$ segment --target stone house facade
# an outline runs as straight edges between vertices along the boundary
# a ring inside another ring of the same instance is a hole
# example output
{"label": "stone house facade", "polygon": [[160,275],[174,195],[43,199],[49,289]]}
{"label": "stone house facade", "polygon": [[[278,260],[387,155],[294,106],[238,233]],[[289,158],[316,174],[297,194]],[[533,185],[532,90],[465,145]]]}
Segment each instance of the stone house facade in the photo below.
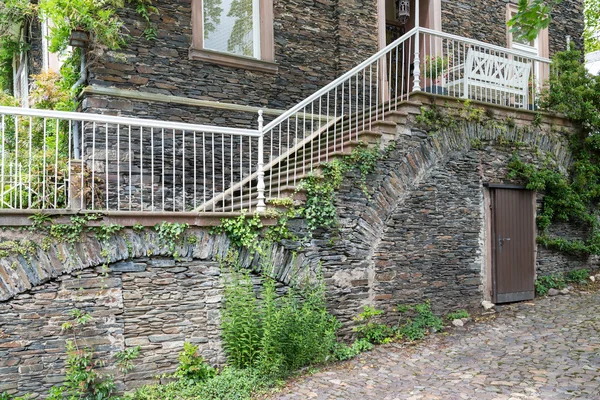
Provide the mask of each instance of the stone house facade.
{"label": "stone house facade", "polygon": [[[367,180],[368,197],[349,171],[335,197],[339,229],[320,229],[308,237],[305,220],[290,220],[290,227],[303,241],[286,240],[274,245],[268,255],[277,268],[272,272],[282,289],[289,284],[295,272],[309,273],[322,267],[330,309],[343,324],[342,337],[351,338],[353,318],[366,303],[385,310],[391,323],[396,305],[429,302],[439,315],[461,308],[478,310],[482,299],[492,299],[489,197],[489,184],[517,184],[507,177],[507,164],[514,152],[530,163],[540,163],[550,155],[563,170],[571,163],[566,136],[578,128],[558,117],[542,114],[539,126],[532,128],[536,113],[492,104],[482,112],[493,121],[512,121],[512,127],[460,122],[446,130],[434,131],[419,126],[415,117],[432,106],[447,107],[449,99],[418,93],[395,122],[386,121],[390,143],[395,145],[386,158],[380,158]],[[202,355],[213,365],[225,363],[218,330],[224,290],[219,259],[232,247],[229,239],[198,223],[178,249],[177,261],[154,229],[127,229],[103,243],[89,234],[76,244],[54,242],[25,256],[16,251],[0,258],[0,394],[42,393],[62,381],[66,356],[60,326],[73,308],[86,309],[97,322],[82,338],[110,366],[117,351],[140,345],[140,368],[125,376],[114,374],[120,390],[155,381],[155,376],[175,370],[177,353],[186,341],[198,344]],[[160,12],[150,18],[157,28],[157,40],[143,39],[144,24],[130,5],[120,12],[133,37],[128,47],[119,51],[93,50],[88,67],[88,85],[81,95],[81,111],[174,121],[254,128],[258,109],[265,109],[268,119],[287,109],[365,59],[414,23],[409,17],[406,27],[398,26],[392,2],[369,0],[308,1],[254,0],[258,37],[272,41],[256,43],[248,37],[230,48],[247,55],[240,57],[210,49],[210,35],[197,34],[202,0],[165,0],[156,5]],[[505,24],[515,1],[429,1],[421,1],[421,23],[425,26],[504,47],[512,45]],[[566,46],[567,35],[580,47],[583,27],[582,0],[564,0],[555,15],[554,21],[538,43],[521,44],[549,57]],[[542,248],[535,248],[531,272],[546,275],[578,268],[597,268],[597,260],[570,257]],[[24,231],[0,233],[0,241],[28,239],[43,241],[35,232]],[[241,252],[242,266],[261,265],[252,254]],[[561,226],[555,234],[569,237],[577,227]],[[10,217],[0,215],[1,225],[9,225]],[[104,223],[114,222],[109,214]]]}
{"label": "stone house facade", "polygon": [[[129,2],[119,11],[131,38],[127,47],[119,51],[106,51],[98,47],[90,53],[87,86],[81,97],[83,112],[104,113],[186,122],[248,127],[255,123],[257,108],[272,110],[274,115],[294,105],[374,53],[399,34],[414,26],[414,15],[401,28],[397,28],[395,0],[316,1],[302,2],[254,0],[253,16],[261,53],[241,56],[228,51],[225,44],[208,40],[205,47],[202,41],[202,32],[208,37],[215,34],[202,29],[203,0],[167,0],[156,3],[158,13],[150,17],[157,31],[156,40],[146,40],[143,35],[145,24],[135,12],[135,6]],[[504,47],[513,47],[511,35],[506,28],[506,22],[518,1],[495,0],[486,2],[429,0],[420,0],[421,25],[426,27]],[[581,49],[583,26],[582,0],[565,0],[555,9],[551,25],[532,46],[537,55],[549,57],[566,47],[567,35]],[[37,73],[42,69],[42,30],[38,21],[30,30],[33,47],[29,54],[30,72]],[[204,16],[224,21],[215,28],[230,32],[223,9],[236,2],[224,1],[217,16]],[[390,29],[401,29],[394,35],[389,35]],[[413,0],[409,3],[414,14],[415,4]]]}

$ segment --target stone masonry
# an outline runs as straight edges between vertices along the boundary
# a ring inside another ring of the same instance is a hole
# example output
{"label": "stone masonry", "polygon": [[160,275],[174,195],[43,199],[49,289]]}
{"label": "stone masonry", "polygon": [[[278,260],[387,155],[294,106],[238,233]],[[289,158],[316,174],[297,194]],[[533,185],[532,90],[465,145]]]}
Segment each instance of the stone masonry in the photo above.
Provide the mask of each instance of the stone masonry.
{"label": "stone masonry", "polygon": [[[367,303],[386,310],[389,318],[394,319],[393,306],[429,301],[438,315],[460,308],[477,309],[486,292],[485,183],[512,182],[507,179],[507,164],[514,151],[528,162],[539,162],[550,156],[564,169],[571,165],[566,136],[575,128],[559,118],[544,115],[540,127],[530,125],[536,113],[489,106],[486,115],[493,115],[495,121],[512,121],[511,127],[467,122],[449,126],[437,132],[426,132],[413,121],[420,105],[427,106],[428,97],[418,96],[407,106],[408,122],[397,126],[395,149],[377,163],[375,172],[367,177],[368,197],[355,182],[356,173],[350,172],[337,194],[338,228],[307,234],[304,220],[292,220],[289,227],[304,240],[284,241],[262,256],[276,267],[273,273],[282,288],[299,276],[322,270],[326,282],[329,309],[343,323],[342,338],[352,337],[352,319]],[[169,249],[153,229],[142,232],[127,229],[104,244],[91,236],[74,245],[54,243],[44,250],[0,258],[0,391],[41,393],[61,379],[65,357],[65,335],[59,329],[73,307],[90,311],[96,321],[82,332],[83,340],[94,347],[122,389],[153,381],[154,376],[174,370],[184,340],[199,344],[202,355],[212,364],[221,365],[224,361],[219,338],[219,310],[223,300],[221,270],[217,259],[227,253],[231,244],[225,236],[211,235],[206,228],[187,231],[185,240],[178,246],[179,260],[169,257]],[[544,249],[537,249],[538,275],[594,266],[594,259],[575,259]],[[115,351],[141,345],[140,368],[123,377],[113,369]],[[262,258],[241,251],[240,260],[244,267],[262,266]],[[6,240],[37,236],[32,232],[8,231],[1,236]],[[557,227],[557,234],[574,235],[576,226]]]}
{"label": "stone masonry", "polygon": [[[442,31],[474,39],[499,46],[506,47],[507,43],[506,16],[506,6],[509,2],[516,5],[518,1],[514,0],[473,1],[466,0],[442,0]],[[582,37],[584,24],[583,17],[583,0],[563,0],[554,10],[552,15],[553,19],[548,29],[549,37],[549,46],[550,56],[566,49],[567,34],[579,49],[583,49],[583,41]]]}

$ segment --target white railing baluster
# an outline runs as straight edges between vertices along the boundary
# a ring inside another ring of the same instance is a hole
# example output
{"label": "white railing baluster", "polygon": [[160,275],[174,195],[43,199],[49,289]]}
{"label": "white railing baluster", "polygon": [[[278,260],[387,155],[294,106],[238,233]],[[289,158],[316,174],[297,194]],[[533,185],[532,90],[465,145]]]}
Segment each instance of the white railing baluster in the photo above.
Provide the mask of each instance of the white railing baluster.
{"label": "white railing baluster", "polygon": [[257,171],[258,175],[257,180],[257,210],[260,214],[266,211],[265,197],[264,166],[264,156],[263,125],[263,111],[259,109],[258,116],[258,130],[259,134],[258,139],[258,160]]}

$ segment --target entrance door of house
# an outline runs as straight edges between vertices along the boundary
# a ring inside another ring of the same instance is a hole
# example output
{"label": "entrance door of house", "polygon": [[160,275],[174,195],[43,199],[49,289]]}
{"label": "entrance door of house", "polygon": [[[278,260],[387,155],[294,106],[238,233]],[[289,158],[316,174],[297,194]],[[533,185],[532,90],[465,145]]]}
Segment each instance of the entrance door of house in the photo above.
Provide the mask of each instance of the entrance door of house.
{"label": "entrance door of house", "polygon": [[492,213],[492,282],[493,290],[492,295],[494,303],[506,303],[534,299],[535,251],[534,192],[511,186],[490,186]]}

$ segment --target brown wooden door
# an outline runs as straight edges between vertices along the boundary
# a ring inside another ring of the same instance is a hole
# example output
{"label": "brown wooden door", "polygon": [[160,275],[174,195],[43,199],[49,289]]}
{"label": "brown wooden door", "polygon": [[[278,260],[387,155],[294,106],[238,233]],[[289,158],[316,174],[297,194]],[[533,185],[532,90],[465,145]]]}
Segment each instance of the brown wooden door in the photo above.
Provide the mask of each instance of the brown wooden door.
{"label": "brown wooden door", "polygon": [[535,248],[534,199],[534,192],[520,189],[495,187],[491,188],[492,208],[492,218],[493,286],[493,298],[495,303],[504,303],[534,299]]}

